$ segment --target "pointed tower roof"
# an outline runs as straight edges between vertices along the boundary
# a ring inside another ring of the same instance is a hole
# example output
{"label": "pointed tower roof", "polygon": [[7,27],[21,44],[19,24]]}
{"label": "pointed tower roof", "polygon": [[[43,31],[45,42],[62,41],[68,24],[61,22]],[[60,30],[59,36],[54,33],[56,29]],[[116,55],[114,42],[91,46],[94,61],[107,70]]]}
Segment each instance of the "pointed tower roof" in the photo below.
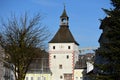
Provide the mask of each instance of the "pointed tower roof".
{"label": "pointed tower roof", "polygon": [[[78,45],[79,45],[75,40],[70,30],[69,29],[68,25],[66,25],[62,24],[61,26],[60,24],[60,27],[56,34],[55,35],[49,43],[74,43]],[[67,17],[68,19],[68,16],[67,16],[65,8],[64,9],[62,16],[60,16],[61,20],[63,20],[61,19]]]}
{"label": "pointed tower roof", "polygon": [[64,26],[60,27],[58,31],[53,38],[49,43],[74,43],[78,45],[79,45],[75,40],[68,27],[62,27]]}
{"label": "pointed tower roof", "polygon": [[66,12],[65,5],[64,8],[62,15],[61,14],[60,18],[65,17],[69,18],[68,17]]}

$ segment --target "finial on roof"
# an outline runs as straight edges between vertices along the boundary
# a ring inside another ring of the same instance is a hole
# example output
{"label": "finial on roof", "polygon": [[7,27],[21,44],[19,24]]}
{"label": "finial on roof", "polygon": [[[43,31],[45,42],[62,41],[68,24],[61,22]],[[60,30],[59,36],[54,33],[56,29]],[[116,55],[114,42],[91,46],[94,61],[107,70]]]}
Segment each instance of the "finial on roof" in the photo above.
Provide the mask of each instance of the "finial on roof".
{"label": "finial on roof", "polygon": [[62,15],[59,17],[68,17],[66,12],[66,8],[65,3],[63,3],[64,7],[64,9]]}
{"label": "finial on roof", "polygon": [[64,7],[65,10],[66,5],[65,7],[65,3],[63,3]]}

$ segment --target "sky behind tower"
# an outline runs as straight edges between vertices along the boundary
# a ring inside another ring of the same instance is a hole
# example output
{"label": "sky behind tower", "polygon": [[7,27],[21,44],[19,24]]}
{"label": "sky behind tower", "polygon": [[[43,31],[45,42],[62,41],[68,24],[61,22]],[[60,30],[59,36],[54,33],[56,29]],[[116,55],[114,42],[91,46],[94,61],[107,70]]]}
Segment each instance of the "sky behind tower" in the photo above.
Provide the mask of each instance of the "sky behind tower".
{"label": "sky behind tower", "polygon": [[72,33],[77,42],[80,44],[80,47],[98,47],[99,45],[98,40],[102,31],[99,29],[100,23],[99,19],[103,19],[106,15],[103,11],[102,8],[107,8],[107,9],[111,8],[110,0],[0,0],[0,8],[1,12],[0,13],[0,17],[4,18],[5,19],[9,17],[10,17],[11,13],[15,13],[16,15],[20,15],[25,13],[26,11],[29,15],[29,16],[33,15],[39,12],[40,12],[43,18],[42,23],[43,24],[47,26],[50,31],[51,35],[52,34],[48,41],[50,41],[57,31],[58,31],[60,23],[60,17],[62,13],[64,8],[64,3],[66,7],[67,14],[69,17],[69,26],[70,30]]}

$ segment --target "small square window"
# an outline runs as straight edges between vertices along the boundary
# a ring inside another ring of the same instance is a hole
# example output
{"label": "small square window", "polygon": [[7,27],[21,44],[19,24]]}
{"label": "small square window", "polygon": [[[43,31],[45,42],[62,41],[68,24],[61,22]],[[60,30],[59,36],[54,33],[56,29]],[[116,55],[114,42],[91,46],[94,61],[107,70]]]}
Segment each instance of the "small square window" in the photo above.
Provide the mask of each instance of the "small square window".
{"label": "small square window", "polygon": [[33,77],[31,77],[31,80],[33,80]]}
{"label": "small square window", "polygon": [[40,76],[39,78],[38,76],[38,80],[41,80]]}
{"label": "small square window", "polygon": [[26,77],[26,80],[28,80],[28,77]]}
{"label": "small square window", "polygon": [[55,54],[54,56],[53,56],[55,60],[56,58]]}
{"label": "small square window", "polygon": [[72,47],[68,46],[68,50],[69,49]]}
{"label": "small square window", "polygon": [[78,80],[78,77],[76,77],[76,80]]}
{"label": "small square window", "polygon": [[67,55],[66,58],[69,59],[69,55]]}
{"label": "small square window", "polygon": [[60,80],[61,79],[64,77],[60,76]]}
{"label": "small square window", "polygon": [[62,65],[60,63],[59,68],[60,69],[62,69]]}
{"label": "small square window", "polygon": [[53,49],[55,49],[55,46],[53,46]]}
{"label": "small square window", "polygon": [[80,80],[83,80],[83,77],[80,77]]}

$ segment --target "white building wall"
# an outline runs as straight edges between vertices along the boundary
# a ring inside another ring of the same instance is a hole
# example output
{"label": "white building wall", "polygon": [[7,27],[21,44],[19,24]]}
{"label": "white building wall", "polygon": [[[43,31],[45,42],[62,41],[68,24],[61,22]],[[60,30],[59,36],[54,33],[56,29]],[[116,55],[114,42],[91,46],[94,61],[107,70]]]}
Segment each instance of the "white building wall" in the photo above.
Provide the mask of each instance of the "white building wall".
{"label": "white building wall", "polygon": [[[74,75],[73,76],[74,71],[74,67],[75,63],[78,59],[78,53],[79,55],[78,46],[76,44],[72,43],[50,43],[49,46],[49,64],[52,74],[52,80],[64,80],[64,74],[72,74],[72,78]],[[59,67],[62,66],[62,68]]]}
{"label": "white building wall", "polygon": [[42,73],[27,73],[25,79],[26,80],[51,80],[51,74],[49,73],[44,73],[46,74]]}
{"label": "white building wall", "polygon": [[[53,78],[52,80],[55,80],[53,79],[57,80],[56,79],[59,80],[60,78],[60,76],[64,77],[64,73],[67,73],[65,74],[70,73],[72,74],[73,73],[72,69],[73,71],[73,63],[72,65],[73,61],[73,54],[72,53],[64,54],[65,53],[61,54],[63,53],[60,53],[56,54],[52,54],[50,55],[51,59],[50,64],[50,68],[52,72],[53,76],[52,74]],[[56,56],[56,59],[54,59],[54,56]],[[67,56],[69,56],[68,60],[67,58],[66,55]],[[60,65],[62,65],[62,68],[60,68]],[[59,78],[59,79],[58,79],[58,78]]]}
{"label": "white building wall", "polygon": [[88,73],[94,69],[93,63],[87,62],[87,73]]}

